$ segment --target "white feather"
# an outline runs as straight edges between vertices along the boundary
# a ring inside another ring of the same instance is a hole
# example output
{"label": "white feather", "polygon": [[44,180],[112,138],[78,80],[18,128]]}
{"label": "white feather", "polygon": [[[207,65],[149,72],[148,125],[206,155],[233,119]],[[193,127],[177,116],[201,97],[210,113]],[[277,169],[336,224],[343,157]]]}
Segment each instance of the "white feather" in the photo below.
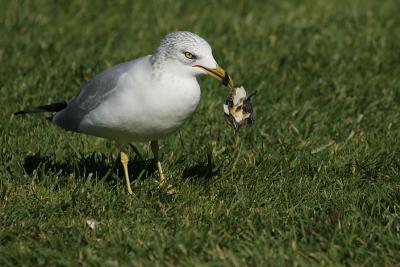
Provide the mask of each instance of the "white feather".
{"label": "white feather", "polygon": [[154,56],[147,56],[128,62],[117,65],[96,76],[83,88],[79,94],[68,102],[67,108],[57,113],[51,122],[65,129],[116,140],[121,143],[132,142],[138,142],[154,140],[164,137],[180,128],[184,123],[194,112],[200,100],[200,87],[195,77],[203,72],[186,62],[182,55],[182,50],[191,49],[199,55],[198,63],[208,67],[216,68],[216,63],[212,55],[211,49],[206,41],[194,34],[185,32],[178,32],[168,36],[161,43]]}

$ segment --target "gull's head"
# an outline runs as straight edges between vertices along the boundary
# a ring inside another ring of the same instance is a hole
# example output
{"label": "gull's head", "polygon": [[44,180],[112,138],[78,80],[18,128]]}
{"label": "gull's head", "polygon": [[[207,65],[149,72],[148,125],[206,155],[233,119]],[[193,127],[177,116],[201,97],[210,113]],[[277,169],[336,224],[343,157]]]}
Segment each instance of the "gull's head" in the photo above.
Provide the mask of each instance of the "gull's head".
{"label": "gull's head", "polygon": [[229,75],[219,66],[213,56],[211,46],[202,38],[194,33],[183,31],[177,31],[169,34],[162,40],[153,57],[154,62],[158,62],[159,64],[168,63],[169,70],[179,72],[183,75],[197,76],[200,75],[207,74],[220,81],[232,88],[233,86],[233,81]]}

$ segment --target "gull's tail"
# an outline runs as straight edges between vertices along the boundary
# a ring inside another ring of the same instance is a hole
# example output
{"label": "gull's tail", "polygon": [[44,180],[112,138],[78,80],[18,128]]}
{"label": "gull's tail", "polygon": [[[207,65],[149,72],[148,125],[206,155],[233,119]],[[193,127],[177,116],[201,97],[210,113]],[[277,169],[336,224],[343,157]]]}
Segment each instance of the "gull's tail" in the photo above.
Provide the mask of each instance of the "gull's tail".
{"label": "gull's tail", "polygon": [[65,101],[61,102],[53,103],[52,104],[39,106],[37,107],[19,111],[15,112],[14,115],[20,115],[32,113],[49,112],[57,112],[62,110],[66,108],[67,106],[67,102]]}

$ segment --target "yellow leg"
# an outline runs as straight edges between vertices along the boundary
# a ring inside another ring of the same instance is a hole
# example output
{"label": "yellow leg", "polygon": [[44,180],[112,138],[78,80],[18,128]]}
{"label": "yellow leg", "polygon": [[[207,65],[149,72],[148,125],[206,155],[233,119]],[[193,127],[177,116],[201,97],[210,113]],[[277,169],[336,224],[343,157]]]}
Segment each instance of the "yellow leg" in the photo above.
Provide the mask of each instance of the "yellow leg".
{"label": "yellow leg", "polygon": [[129,177],[128,170],[128,164],[129,158],[128,154],[126,154],[122,149],[120,153],[121,162],[123,166],[125,176],[127,187],[128,193],[131,195],[133,195],[132,189],[131,189]]}
{"label": "yellow leg", "polygon": [[164,174],[162,169],[161,164],[159,160],[158,149],[159,151],[158,141],[151,141],[151,144],[150,144],[152,152],[154,156],[155,163],[157,167],[159,174],[159,182],[160,186],[164,184],[165,179]]}

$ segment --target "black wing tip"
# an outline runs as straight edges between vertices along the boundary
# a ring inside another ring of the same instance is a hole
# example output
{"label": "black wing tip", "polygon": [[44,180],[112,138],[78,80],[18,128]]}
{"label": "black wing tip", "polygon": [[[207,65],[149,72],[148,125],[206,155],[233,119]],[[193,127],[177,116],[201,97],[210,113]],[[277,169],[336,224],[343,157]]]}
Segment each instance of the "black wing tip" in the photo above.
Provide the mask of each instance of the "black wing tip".
{"label": "black wing tip", "polygon": [[19,110],[21,111],[18,111],[12,114],[16,116],[19,115],[27,114],[28,112],[24,110]]}
{"label": "black wing tip", "polygon": [[48,112],[57,112],[62,110],[66,108],[67,106],[67,102],[65,101],[61,102],[53,103],[52,104],[39,106],[35,108],[32,109],[22,110],[15,112],[14,115],[22,115],[31,113]]}
{"label": "black wing tip", "polygon": [[61,101],[63,102],[58,102],[46,105],[43,105],[36,108],[44,112],[57,112],[62,110],[66,108],[67,106],[67,102],[65,101]]}

